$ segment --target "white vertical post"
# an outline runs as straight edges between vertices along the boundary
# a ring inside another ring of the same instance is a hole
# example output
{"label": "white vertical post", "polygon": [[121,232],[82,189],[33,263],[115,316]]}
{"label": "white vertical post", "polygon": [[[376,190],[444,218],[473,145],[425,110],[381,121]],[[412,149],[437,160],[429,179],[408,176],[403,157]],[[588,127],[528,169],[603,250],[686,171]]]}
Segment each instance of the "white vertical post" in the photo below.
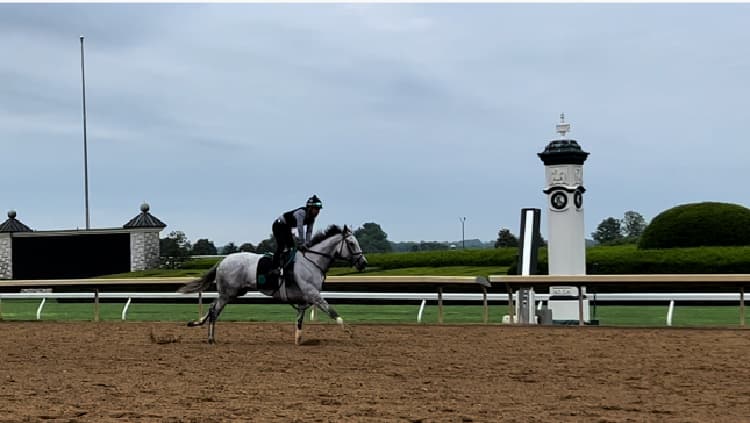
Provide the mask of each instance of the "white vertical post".
{"label": "white vertical post", "polygon": [[128,298],[127,302],[126,303],[123,308],[121,315],[121,320],[125,321],[127,317],[127,313],[130,303],[131,305],[131,298]]}
{"label": "white vertical post", "polygon": [[668,326],[672,326],[673,313],[674,309],[674,300],[670,300],[666,321],[666,325]]}
{"label": "white vertical post", "polygon": [[38,307],[36,314],[36,318],[37,320],[41,320],[41,316],[42,310],[44,306],[46,301],[46,297],[44,298],[42,298],[42,300],[39,306]]}
{"label": "white vertical post", "polygon": [[420,306],[417,317],[417,322],[421,324],[423,312],[426,304],[426,301],[427,300],[423,299]]}
{"label": "white vertical post", "polygon": [[[583,293],[582,286],[578,285],[578,294],[579,316],[579,326],[583,326],[585,325],[584,318],[584,308]],[[586,302],[586,308],[587,306],[588,302],[587,304]]]}
{"label": "white vertical post", "polygon": [[[521,261],[520,265],[521,267],[520,275],[531,275],[532,257],[532,250],[534,246],[532,243],[536,235],[534,232],[535,218],[535,209],[525,209],[525,218],[523,232],[523,240]],[[538,225],[538,220],[535,221]]]}

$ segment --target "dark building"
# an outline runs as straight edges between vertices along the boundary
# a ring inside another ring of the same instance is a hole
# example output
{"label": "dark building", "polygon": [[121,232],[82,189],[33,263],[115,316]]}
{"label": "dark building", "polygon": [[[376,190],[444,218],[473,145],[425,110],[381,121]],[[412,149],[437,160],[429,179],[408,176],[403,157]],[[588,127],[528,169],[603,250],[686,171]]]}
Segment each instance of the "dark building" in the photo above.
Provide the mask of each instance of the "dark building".
{"label": "dark building", "polygon": [[8,211],[8,219],[0,225],[0,279],[64,279],[83,278],[155,268],[159,266],[159,233],[167,225],[149,213],[149,204],[142,204],[141,213],[119,228],[80,230],[34,231],[16,218],[16,211]]}

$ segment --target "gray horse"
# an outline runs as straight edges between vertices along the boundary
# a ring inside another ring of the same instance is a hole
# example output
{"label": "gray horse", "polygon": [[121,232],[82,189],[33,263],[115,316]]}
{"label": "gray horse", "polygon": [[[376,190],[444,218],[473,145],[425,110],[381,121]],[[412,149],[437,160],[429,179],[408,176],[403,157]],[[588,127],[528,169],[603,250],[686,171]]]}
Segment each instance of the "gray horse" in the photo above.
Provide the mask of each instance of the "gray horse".
{"label": "gray horse", "polygon": [[316,306],[343,327],[343,320],[320,294],[327,271],[336,259],[347,260],[361,272],[366,266],[367,262],[356,238],[347,226],[342,229],[332,224],[326,231],[318,233],[310,242],[310,247],[304,251],[296,251],[293,261],[289,260],[282,277],[267,274],[271,269],[271,258],[260,254],[242,252],[230,254],[214,266],[202,277],[181,287],[177,292],[184,293],[193,293],[205,291],[215,280],[219,296],[211,305],[206,315],[196,321],[189,322],[187,326],[197,326],[209,321],[208,343],[215,343],[214,330],[216,321],[225,306],[233,300],[251,290],[258,290],[264,294],[292,305],[297,311],[297,323],[295,333],[295,344],[300,345],[302,333],[302,324],[306,310],[311,306]]}

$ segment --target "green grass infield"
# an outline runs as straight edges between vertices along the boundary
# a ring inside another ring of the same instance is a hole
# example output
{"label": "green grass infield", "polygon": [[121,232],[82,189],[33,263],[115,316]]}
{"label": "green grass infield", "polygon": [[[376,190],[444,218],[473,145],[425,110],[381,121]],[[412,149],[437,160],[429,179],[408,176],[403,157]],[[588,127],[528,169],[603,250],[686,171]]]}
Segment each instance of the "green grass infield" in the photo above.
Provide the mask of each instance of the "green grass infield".
{"label": "green grass infield", "polygon": [[[599,325],[614,326],[666,326],[667,309],[666,305],[600,305],[590,308],[590,317],[599,321]],[[416,324],[420,303],[371,305],[331,303],[348,323]],[[714,306],[678,304],[674,309],[672,326],[739,326],[739,309],[738,305]],[[199,317],[199,305],[195,303],[158,303],[133,300],[128,308],[126,321],[164,321],[185,322]],[[263,322],[294,322],[297,313],[289,305],[272,303],[264,304],[235,304],[227,305],[220,317],[220,321]],[[45,321],[92,321],[94,317],[94,302],[59,302],[51,298],[44,303],[40,318]],[[41,300],[4,299],[0,304],[0,318],[4,321],[35,321]],[[444,324],[482,324],[484,313],[481,305],[451,305],[447,302],[443,311]],[[108,300],[99,304],[99,319],[103,321],[121,321],[125,301],[112,302]],[[438,324],[438,307],[433,300],[427,303],[422,316],[421,324]],[[507,305],[491,303],[489,307],[489,324],[500,324],[503,316],[507,313]],[[317,309],[315,321],[325,323],[332,322]],[[209,302],[202,305],[205,313]]]}

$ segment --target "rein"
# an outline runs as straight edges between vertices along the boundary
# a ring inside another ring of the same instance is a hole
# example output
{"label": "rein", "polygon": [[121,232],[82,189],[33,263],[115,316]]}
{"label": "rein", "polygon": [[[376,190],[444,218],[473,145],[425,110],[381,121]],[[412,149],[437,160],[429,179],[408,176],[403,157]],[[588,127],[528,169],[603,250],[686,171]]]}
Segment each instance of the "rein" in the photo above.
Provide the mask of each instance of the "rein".
{"label": "rein", "polygon": [[[311,263],[317,268],[319,269],[324,276],[326,275],[328,270],[335,259],[336,258],[328,254],[316,251],[310,250],[302,252],[302,256]],[[330,259],[328,264],[325,269],[321,268],[316,262],[307,257],[306,253],[312,253],[317,254]]]}
{"label": "rein", "polygon": [[[343,249],[345,243],[346,245],[351,257],[350,258],[350,263],[354,263],[355,258],[363,255],[362,251],[355,253],[351,251],[351,247],[349,245],[346,241],[346,236],[345,238],[342,233],[342,238],[340,242],[340,248],[337,254],[333,255],[309,249],[303,252],[302,253],[303,257],[309,261],[325,275],[330,267],[337,258],[342,257]],[[307,257],[306,253],[311,253],[319,255],[329,259],[326,269],[321,268],[316,262]]]}

